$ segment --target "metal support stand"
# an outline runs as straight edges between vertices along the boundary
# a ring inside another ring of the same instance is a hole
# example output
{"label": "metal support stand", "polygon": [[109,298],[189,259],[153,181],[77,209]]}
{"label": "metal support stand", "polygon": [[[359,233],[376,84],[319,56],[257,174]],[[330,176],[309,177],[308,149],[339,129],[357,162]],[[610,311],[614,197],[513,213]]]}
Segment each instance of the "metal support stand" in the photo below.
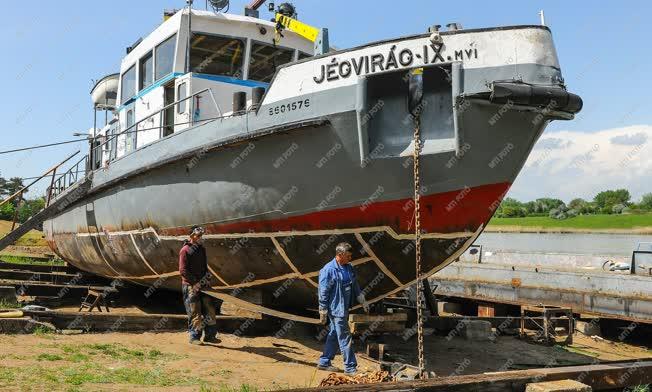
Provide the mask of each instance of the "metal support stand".
{"label": "metal support stand", "polygon": [[[555,329],[555,327],[551,321],[551,318],[562,316],[564,316],[568,318],[567,335],[563,343],[569,345],[573,343],[574,323],[573,314],[571,308],[548,306],[543,305],[539,306],[531,306],[526,305],[521,306],[520,329],[520,337],[523,338],[526,336],[525,331],[525,320],[528,319],[540,328],[540,330],[535,341],[542,337],[543,342],[550,345],[555,344],[557,336]],[[535,319],[527,315],[528,312],[540,313],[543,317],[542,325],[538,324]]]}

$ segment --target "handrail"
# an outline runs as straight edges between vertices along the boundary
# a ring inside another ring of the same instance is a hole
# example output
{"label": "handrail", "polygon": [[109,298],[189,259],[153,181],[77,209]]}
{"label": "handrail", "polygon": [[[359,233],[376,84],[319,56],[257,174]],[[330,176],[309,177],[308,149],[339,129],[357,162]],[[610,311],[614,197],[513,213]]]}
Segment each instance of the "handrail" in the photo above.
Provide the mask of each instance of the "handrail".
{"label": "handrail", "polygon": [[[194,99],[195,97],[208,92],[220,116],[222,115],[222,111],[216,101],[211,88],[206,88],[189,96],[166,105],[154,112],[141,119],[124,130],[110,137],[107,137],[104,142],[91,148],[90,153],[86,155],[55,180],[54,179],[51,186],[48,190],[48,204],[65,190],[74,184],[79,180],[79,174],[93,170],[94,161],[98,153],[101,158],[104,147],[122,135],[130,133],[136,133],[144,130],[138,130],[137,127],[142,123],[152,118],[157,115],[161,116],[158,127],[150,128],[145,130],[162,129],[164,126],[162,119],[162,114],[168,109],[188,100],[192,100],[189,110],[190,116],[190,120],[187,124],[193,124],[197,121],[206,121],[204,120],[194,120]],[[92,147],[98,137],[94,139],[90,139]],[[82,163],[84,164],[84,171],[79,170]],[[137,130],[132,131],[133,127]],[[117,159],[117,157],[112,159],[111,160]]]}
{"label": "handrail", "polygon": [[80,153],[79,149],[78,151],[68,157],[64,160],[59,163],[48,170],[42,175],[32,182],[4,200],[0,201],[0,206],[1,206],[21,195],[31,187],[43,178],[50,174],[50,173],[55,172],[60,167],[75,156]]}
{"label": "handrail", "polygon": [[[97,149],[101,153],[104,146],[115,139],[122,135],[135,132],[136,133],[140,131],[137,128],[143,122],[157,115],[162,115],[165,110],[195,97],[208,91],[214,104],[220,115],[223,114],[215,99],[211,88],[206,88],[189,96],[166,105],[154,112],[141,119],[131,126],[109,138],[99,145],[92,148],[92,155],[96,157]],[[194,101],[193,99],[190,114],[191,123],[194,123],[193,114]],[[161,129],[165,126],[160,119],[159,121],[159,126],[147,130],[159,128],[157,129]],[[131,129],[136,127],[135,131],[130,131]]]}
{"label": "handrail", "polygon": [[87,173],[89,155],[87,154],[82,157],[79,161],[73,165],[54,182],[51,189],[50,188],[48,192],[51,196],[49,201],[61,194],[64,190],[68,188],[74,184],[79,180],[79,175],[82,171],[79,170],[80,164],[84,163],[84,169],[83,173]]}

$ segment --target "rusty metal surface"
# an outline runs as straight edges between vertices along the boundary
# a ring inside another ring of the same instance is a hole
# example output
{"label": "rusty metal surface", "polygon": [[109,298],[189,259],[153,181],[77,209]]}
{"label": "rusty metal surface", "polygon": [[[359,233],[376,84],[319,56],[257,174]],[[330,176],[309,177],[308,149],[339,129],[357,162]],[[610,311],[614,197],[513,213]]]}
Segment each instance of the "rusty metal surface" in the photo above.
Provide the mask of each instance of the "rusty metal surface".
{"label": "rusty metal surface", "polygon": [[518,305],[529,304],[535,305],[542,304],[573,308],[573,312],[591,314],[602,317],[615,318],[640,322],[652,323],[652,277],[591,270],[579,271],[564,271],[536,267],[483,264],[456,262],[443,269],[431,278],[436,287],[435,295],[455,297]]}

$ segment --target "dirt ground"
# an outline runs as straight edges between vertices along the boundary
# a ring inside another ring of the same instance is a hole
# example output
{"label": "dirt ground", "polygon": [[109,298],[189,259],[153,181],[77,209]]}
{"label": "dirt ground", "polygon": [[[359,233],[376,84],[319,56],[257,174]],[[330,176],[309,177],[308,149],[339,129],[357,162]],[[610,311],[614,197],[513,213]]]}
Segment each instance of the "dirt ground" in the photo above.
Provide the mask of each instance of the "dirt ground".
{"label": "dirt ground", "polygon": [[[329,373],[315,369],[315,363],[321,351],[321,344],[306,334],[284,338],[267,337],[243,338],[232,335],[220,335],[222,342],[214,345],[189,346],[186,333],[173,333],[145,333],[139,334],[117,333],[68,335],[51,334],[17,335],[0,335],[0,386],[1,390],[96,391],[136,390],[143,391],[242,391],[277,390],[292,387],[315,386]],[[570,347],[556,346],[548,347],[526,342],[512,336],[500,336],[495,343],[468,341],[460,337],[428,336],[425,342],[428,368],[441,376],[469,374],[493,371],[591,363],[595,360],[624,360],[652,357],[652,351],[645,347],[597,340],[576,333],[574,344]],[[415,338],[406,341],[400,336],[385,339],[396,359],[415,361]],[[374,364],[358,356],[359,370],[374,370]],[[341,356],[337,356],[333,364],[341,368]]]}

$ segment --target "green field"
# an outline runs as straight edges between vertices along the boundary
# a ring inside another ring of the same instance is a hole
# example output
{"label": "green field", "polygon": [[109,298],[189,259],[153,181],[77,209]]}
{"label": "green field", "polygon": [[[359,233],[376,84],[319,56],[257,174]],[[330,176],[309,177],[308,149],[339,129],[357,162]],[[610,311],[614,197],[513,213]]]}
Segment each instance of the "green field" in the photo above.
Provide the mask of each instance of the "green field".
{"label": "green field", "polygon": [[[48,246],[46,241],[42,238],[42,234],[40,231],[32,230],[19,239],[14,245],[21,246]],[[0,238],[7,234],[11,230],[12,222],[0,220]]]}
{"label": "green field", "polygon": [[602,230],[628,230],[644,232],[652,232],[652,214],[626,214],[624,215],[586,215],[560,220],[544,217],[502,218],[493,218],[489,223],[487,230],[500,230],[508,228],[512,231],[518,231],[518,228],[528,231],[535,228],[548,229],[576,229],[581,231]]}

